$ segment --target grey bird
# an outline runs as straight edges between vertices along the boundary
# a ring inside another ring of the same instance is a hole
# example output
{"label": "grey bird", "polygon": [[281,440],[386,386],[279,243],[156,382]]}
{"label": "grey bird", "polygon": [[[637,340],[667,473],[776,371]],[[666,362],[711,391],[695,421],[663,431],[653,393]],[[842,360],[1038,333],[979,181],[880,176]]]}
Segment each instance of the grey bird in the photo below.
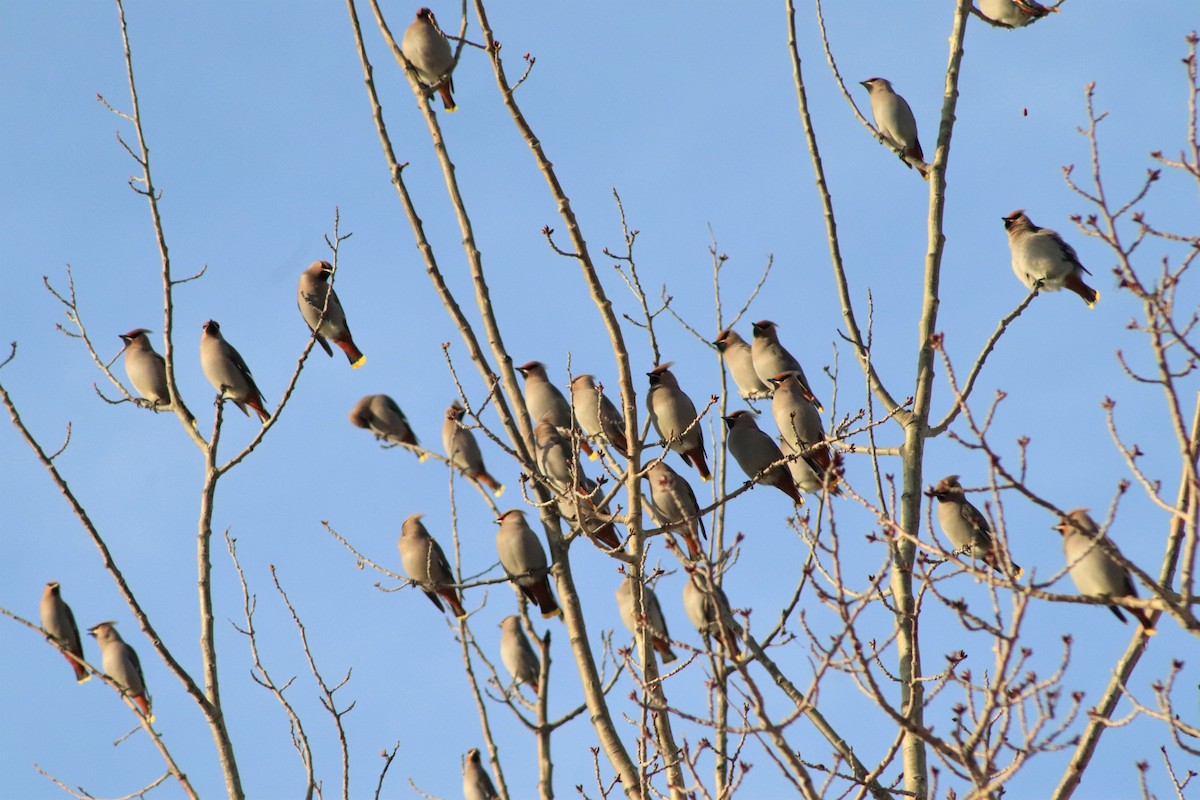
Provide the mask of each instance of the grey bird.
{"label": "grey bird", "polygon": [[723,418],[728,428],[727,447],[745,474],[752,480],[762,472],[757,482],[777,488],[789,497],[797,505],[803,505],[803,499],[787,466],[782,463],[784,456],[778,444],[766,433],[759,428],[754,413],[746,410],[738,410]]}
{"label": "grey bird", "polygon": [[461,424],[465,414],[465,408],[456,400],[447,408],[442,429],[442,442],[447,458],[453,466],[457,468],[470,478],[477,480],[489,488],[497,499],[503,494],[504,488],[486,469],[479,446],[472,432]]}
{"label": "grey bird", "polygon": [[539,539],[526,521],[524,512],[518,509],[512,509],[503,513],[497,521],[499,525],[496,542],[500,563],[512,581],[521,591],[527,600],[538,605],[543,618],[561,616],[561,611],[553,595],[549,581],[549,567],[546,554]]}
{"label": "grey bird", "polygon": [[[795,484],[802,493],[820,494],[822,490],[822,479],[803,456],[789,459],[787,466]],[[799,452],[791,445],[787,439],[781,437],[779,442],[782,455],[788,457],[797,456]]]}
{"label": "grey bird", "polygon": [[[419,448],[419,442],[405,415],[396,402],[387,394],[376,394],[362,397],[350,411],[349,420],[354,426],[369,430],[380,440],[395,444],[402,444]],[[423,454],[419,457],[423,461],[427,456]]]}
{"label": "grey bird", "polygon": [[[1069,512],[1066,518],[1054,528],[1061,533],[1063,547],[1071,578],[1082,596],[1098,598],[1134,598],[1138,596],[1129,571],[1112,558],[1099,543],[1102,538],[1119,555],[1116,545],[1101,534],[1097,525],[1088,514],[1086,509],[1080,508]],[[1149,636],[1155,634],[1155,626],[1148,609],[1130,608],[1130,612],[1139,622],[1144,633]],[[1121,608],[1110,603],[1109,608],[1120,621],[1127,622]]]}
{"label": "grey bird", "polygon": [[1052,7],[1047,8],[1034,0],[978,0],[980,11],[985,18],[994,23],[1007,28],[1018,28],[1023,27],[1051,13],[1058,13],[1059,9]]}
{"label": "grey bird", "polygon": [[529,685],[535,694],[539,692],[540,661],[524,632],[519,615],[510,615],[500,622],[501,634],[501,659],[516,685],[523,684]]}
{"label": "grey bird", "polygon": [[1091,274],[1081,263],[1075,250],[1055,231],[1035,225],[1022,209],[1002,218],[1007,233],[1014,273],[1028,289],[1043,291],[1057,291],[1064,288],[1079,295],[1091,309],[1099,299],[1099,293],[1084,282],[1082,274]]}
{"label": "grey bird", "polygon": [[147,335],[150,331],[144,328],[137,328],[119,336],[125,345],[123,363],[126,374],[138,394],[147,401],[151,408],[158,410],[171,407],[164,358],[155,351]]}
{"label": "grey bird", "polygon": [[440,545],[430,534],[421,521],[422,514],[416,512],[404,520],[398,543],[398,549],[405,573],[425,594],[439,610],[444,611],[439,595],[448,602],[455,616],[460,619],[466,618],[467,614],[450,565]]}
{"label": "grey bird", "polygon": [[59,582],[51,581],[46,584],[40,604],[40,616],[41,624],[48,634],[53,643],[57,646],[73,669],[78,683],[86,682],[91,676],[87,669],[80,663],[84,658],[81,639],[73,613],[61,596],[61,588]]}
{"label": "grey bird", "polygon": [[693,402],[681,389],[677,379],[670,370],[673,362],[666,362],[648,373],[650,387],[646,400],[651,421],[658,435],[667,442],[669,449],[678,453],[698,470],[704,482],[710,479],[702,428]]}
{"label": "grey bird", "polygon": [[300,274],[298,290],[298,306],[307,325],[314,333],[316,340],[329,356],[334,355],[327,339],[331,340],[343,350],[353,368],[357,368],[365,364],[366,358],[354,343],[344,311],[336,292],[328,283],[334,267],[327,261],[319,260],[314,262]]}
{"label": "grey bird", "polygon": [[689,558],[694,561],[703,556],[702,539],[707,536],[703,520],[699,515],[700,507],[693,489],[687,481],[664,462],[658,461],[651,466],[645,476],[650,486],[649,510],[659,526],[676,531],[684,538]]}
{"label": "grey bird", "polygon": [[625,424],[620,412],[609,398],[603,394],[603,388],[595,383],[594,376],[588,374],[582,374],[573,378],[571,384],[571,398],[577,421],[587,435],[607,443],[623,456],[627,456],[628,446],[625,434]]}
{"label": "grey bird", "polygon": [[929,167],[925,160],[918,136],[916,121],[912,111],[905,99],[894,91],[891,82],[878,76],[860,82],[869,92],[872,114],[880,136],[889,144],[903,153],[903,160],[911,166],[916,168],[924,179],[928,179]]}
{"label": "grey bird", "polygon": [[949,475],[926,491],[926,495],[939,501],[937,513],[940,528],[945,536],[963,553],[980,560],[1001,575],[1010,572],[1017,579],[1023,574],[1023,569],[1008,558],[1006,570],[1001,565],[1001,555],[996,548],[988,520],[976,507],[967,500],[958,475]]}
{"label": "grey bird", "polygon": [[608,515],[609,511],[603,500],[604,493],[597,483],[584,474],[582,467],[567,438],[544,417],[535,427],[535,442],[538,465],[555,493],[557,505],[561,516],[588,536],[610,550],[620,546],[621,541],[612,522],[597,516],[597,510],[602,515]]}
{"label": "grey bird", "polygon": [[264,424],[270,417],[266,411],[261,393],[256,385],[248,367],[236,349],[224,339],[218,323],[212,319],[204,323],[200,349],[201,368],[209,382],[223,397],[232,401],[248,417],[247,407],[252,408]]}
{"label": "grey bird", "polygon": [[745,399],[756,399],[768,397],[772,388],[760,378],[754,367],[751,347],[741,336],[731,329],[727,329],[720,332],[713,343],[716,347],[729,371],[741,397]]}
{"label": "grey bird", "polygon": [[[525,377],[525,403],[531,422],[535,425],[544,419],[568,434],[573,430],[572,413],[570,405],[560,390],[550,382],[544,364],[537,361],[531,361],[516,368]],[[593,450],[584,439],[580,439],[580,448],[590,456]]]}
{"label": "grey bird", "polygon": [[490,778],[482,764],[480,751],[476,748],[471,748],[467,754],[463,772],[463,786],[464,800],[496,800],[498,795]]}
{"label": "grey bird", "polygon": [[97,641],[101,649],[103,669],[106,675],[116,683],[123,693],[136,703],[149,723],[153,723],[155,718],[151,711],[151,698],[147,691],[143,672],[136,651],[122,640],[115,628],[115,622],[101,622],[91,628],[90,633]]}
{"label": "grey bird", "polygon": [[[656,652],[664,665],[673,662],[677,657],[670,647],[670,637],[660,605],[654,592],[649,586],[642,585],[642,601],[644,613],[644,624],[648,626],[649,637]],[[616,592],[616,597],[619,613],[623,623],[630,632],[636,635],[640,626],[634,612],[634,585],[631,577],[626,577],[621,582]]]}
{"label": "grey bird", "polygon": [[780,342],[777,331],[777,324],[769,320],[762,320],[753,324],[753,334],[751,346],[752,360],[756,373],[768,387],[774,387],[770,382],[773,377],[785,372],[797,372],[800,381],[813,397],[813,401],[818,411],[823,410],[823,406],[816,398],[799,362]]}
{"label": "grey bird", "polygon": [[446,112],[454,112],[457,107],[452,95],[453,87],[452,72],[454,65],[454,54],[448,40],[439,29],[433,12],[428,8],[421,8],[417,11],[415,20],[406,29],[401,42],[401,51],[417,73],[420,82],[428,88],[437,90],[441,96]]}
{"label": "grey bird", "polygon": [[781,435],[794,452],[802,453],[802,457],[829,488],[831,494],[838,494],[839,470],[839,461],[831,447],[825,443],[825,433],[820,416],[811,394],[799,379],[798,372],[786,372],[772,378],[770,382],[776,387],[772,400],[772,414]]}
{"label": "grey bird", "polygon": [[724,616],[730,614],[729,602],[722,588],[712,581],[705,565],[698,564],[688,570],[688,580],[684,582],[683,599],[684,608],[690,621],[702,635],[716,639],[730,658],[737,658],[740,653],[736,632],[724,623]]}

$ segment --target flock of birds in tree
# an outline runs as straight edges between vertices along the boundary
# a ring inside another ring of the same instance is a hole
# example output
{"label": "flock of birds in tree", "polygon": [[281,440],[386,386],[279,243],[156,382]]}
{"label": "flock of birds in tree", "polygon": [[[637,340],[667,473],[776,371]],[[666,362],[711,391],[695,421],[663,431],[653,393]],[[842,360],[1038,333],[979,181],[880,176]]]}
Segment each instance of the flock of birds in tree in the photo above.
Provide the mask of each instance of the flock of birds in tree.
{"label": "flock of birds in tree", "polygon": [[[724,417],[727,449],[751,481],[779,489],[797,506],[803,503],[802,493],[838,495],[842,456],[828,442],[820,414],[822,409],[798,360],[780,343],[776,322],[754,322],[749,344],[733,329],[721,331],[714,342],[742,398],[769,400],[779,439],[760,428],[754,411],[737,410]],[[544,363],[533,360],[517,368],[525,378],[525,404],[535,427],[536,463],[564,521],[609,552],[623,546],[601,484],[586,475],[577,454],[582,451],[594,460],[602,446],[625,458],[629,449],[622,415],[591,374],[576,375],[570,383],[570,402],[549,378]],[[742,656],[726,598],[703,561],[704,521],[692,486],[659,456],[646,470],[649,509],[663,530],[683,538],[689,563],[683,597],[689,620],[731,660]],[[1073,248],[1056,231],[1036,226],[1021,209],[1003,218],[1015,274],[1032,291],[1071,290],[1093,307],[1100,295],[1083,281],[1086,271]],[[1137,597],[1134,585],[1119,553],[1083,508],[1071,512],[1058,524],[1071,577],[1082,595],[1106,600]],[[659,439],[708,481],[710,476],[700,415],[666,362],[648,372],[647,412]],[[562,615],[550,584],[548,556],[521,508],[501,512],[496,543],[501,566],[528,602],[536,605],[545,619]],[[997,545],[986,516],[967,500],[958,475],[949,475],[925,493],[938,501],[939,528],[958,550],[1012,580],[1023,572]],[[404,520],[397,548],[406,574],[441,611],[443,599],[458,619],[468,615],[448,559],[417,513]],[[298,306],[317,342],[332,357],[331,341],[357,369],[367,360],[354,343],[341,302],[329,283],[333,267],[321,259],[301,273]],[[247,364],[212,319],[203,325],[199,359],[205,376],[221,395],[247,414],[250,408],[264,423],[271,418]],[[447,112],[457,109],[452,94],[453,51],[430,10],[422,7],[403,36],[401,49],[423,85],[440,93]],[[885,78],[864,80],[879,135],[927,179],[929,175],[911,109]],[[171,408],[164,359],[154,349],[144,328],[122,334],[126,375],[146,405],[158,411]],[[103,670],[152,723],[151,702],[137,654],[118,634],[112,621],[90,628],[101,649]],[[446,411],[441,437],[449,465],[500,497],[505,488],[486,469],[478,443],[463,421],[466,410],[457,400]],[[67,658],[80,684],[90,678],[78,629],[56,581],[45,586],[40,612],[43,628]],[[350,412],[350,422],[389,442],[420,447],[399,404],[385,394],[364,396]],[[538,692],[539,660],[515,614],[501,621],[501,659],[515,682]],[[978,0],[983,15],[1000,26],[1020,28],[1052,11],[1028,0]],[[643,585],[643,607],[652,645],[665,665],[676,659],[661,607],[651,587]],[[463,769],[466,800],[486,800],[496,795],[477,749],[470,749]],[[615,593],[621,618],[630,632],[636,632],[633,582],[625,577]],[[1130,608],[1147,636],[1154,633],[1153,617],[1144,609]],[[1123,610],[1113,603],[1110,610],[1124,623]]]}

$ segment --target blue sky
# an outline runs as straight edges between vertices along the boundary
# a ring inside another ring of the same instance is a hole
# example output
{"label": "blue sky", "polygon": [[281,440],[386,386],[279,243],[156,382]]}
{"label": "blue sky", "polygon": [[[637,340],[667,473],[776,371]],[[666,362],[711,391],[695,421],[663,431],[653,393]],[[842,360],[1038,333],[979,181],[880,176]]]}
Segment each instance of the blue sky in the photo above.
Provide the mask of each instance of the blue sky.
{"label": "blue sky", "polygon": [[[451,541],[445,468],[378,446],[345,418],[359,396],[384,392],[398,400],[423,443],[438,450],[442,411],[456,395],[440,346],[444,341],[473,399],[484,390],[432,288],[385,169],[344,9],[339,3],[132,3],[127,9],[144,119],[176,274],[209,271],[176,291],[177,380],[205,432],[211,427],[211,394],[196,359],[201,323],[217,318],[274,406],[308,337],[294,303],[297,274],[325,250],[336,207],[344,234],[337,288],[368,363],[359,371],[315,351],[289,408],[262,448],[221,483],[213,527],[233,534],[259,605],[265,657],[280,677],[300,672],[293,696],[317,742],[317,771],[332,788],[338,760],[288,618],[269,582],[273,564],[304,620],[318,661],[330,678],[354,670],[346,695],[356,797],[375,786],[379,750],[401,742],[388,796],[408,796],[407,779],[436,796],[458,796],[460,755],[483,742],[452,632],[417,592],[385,593],[321,527],[324,519],[376,561],[398,570],[395,542],[403,518],[416,511],[448,549]],[[623,198],[643,284],[654,298],[664,285],[678,313],[710,339],[715,335],[709,236],[730,259],[723,275],[725,309],[738,308],[770,256],[775,268],[747,319],[772,319],[811,377],[839,361],[838,413],[864,406],[862,377],[837,331],[843,329],[793,88],[781,5],[505,3],[489,10],[512,77],[528,51],[537,61],[518,98],[572,200],[617,312],[637,315],[637,305],[599,251],[622,247],[613,189]],[[1062,506],[1105,510],[1126,470],[1106,430],[1100,401],[1113,396],[1123,435],[1145,450],[1144,468],[1174,493],[1177,455],[1158,390],[1125,379],[1114,353],[1148,364],[1144,341],[1125,326],[1141,309],[1113,284],[1112,256],[1068,221],[1091,208],[1063,184],[1064,164],[1086,180],[1084,84],[1095,81],[1110,196],[1124,197],[1138,186],[1155,150],[1175,155],[1186,143],[1185,36],[1197,21],[1182,3],[1131,4],[1078,1],[1029,29],[1009,33],[970,20],[948,184],[940,328],[960,370],[1025,292],[1013,276],[1000,217],[1019,207],[1073,243],[1104,296],[1093,312],[1066,293],[1038,298],[997,348],[975,394],[977,410],[1005,390],[991,439],[1011,464],[1019,436],[1029,436],[1029,484]],[[102,403],[90,384],[102,380],[81,346],[55,330],[63,310],[41,285],[43,275],[62,288],[71,264],[85,324],[104,357],[116,355],[122,331],[162,327],[158,258],[145,202],[126,186],[135,168],[112,135],[133,133],[94,98],[129,108],[116,11],[110,4],[5,4],[0,36],[0,235],[5,245],[0,341],[20,343],[2,378],[28,425],[50,450],[72,423],[72,444],[57,462],[179,659],[199,675],[194,542],[203,460],[172,417]],[[615,365],[575,264],[550,252],[539,230],[564,227],[527,150],[504,111],[486,58],[468,48],[455,75],[459,112],[441,117],[511,357],[545,361],[561,386],[570,364],[616,387]],[[927,186],[865,132],[835,89],[807,5],[798,12],[806,79],[855,299],[876,299],[876,361],[896,396],[911,395],[926,229]],[[162,732],[203,797],[223,790],[210,737],[197,711],[142,637],[78,524],[10,424],[0,427],[5,479],[0,484],[0,605],[33,619],[44,582],[57,579],[82,626],[113,618],[141,654]],[[62,659],[25,628],[0,623],[1,773],[12,797],[58,795],[32,764],[102,796],[130,792],[162,771],[144,736],[110,746],[134,721],[98,681],[76,688]],[[858,104],[868,107],[858,80],[884,75],[914,108],[927,154],[933,151],[952,14],[948,5],[872,2],[826,8],[831,44]],[[214,581],[226,708],[250,796],[294,794],[302,778],[279,707],[249,679],[246,645],[227,623],[241,614],[240,592],[223,544],[214,542]],[[387,123],[447,282],[477,321],[459,230],[411,91],[363,7],[364,27]],[[727,591],[764,629],[793,589],[806,549],[784,524],[789,508],[781,493],[758,489],[731,505],[727,524],[748,537]],[[1096,696],[1132,632],[1098,607],[1036,603],[1026,630],[1040,676],[1056,669],[1062,634],[1079,644],[1063,686]],[[1142,722],[1109,732],[1080,797],[1133,796],[1137,761],[1152,761],[1151,786],[1163,793],[1159,727]],[[1064,564],[1051,515],[1014,497],[1004,508],[1015,560],[1045,578]],[[582,545],[572,559],[594,644],[606,628],[627,643],[612,598],[619,580],[613,561]],[[826,711],[871,764],[891,737],[850,682],[836,675],[821,692]],[[721,385],[716,354],[664,314],[656,324],[665,357],[697,400]],[[1128,558],[1157,573],[1166,516],[1132,490],[1111,533]],[[860,586],[885,558],[874,518],[844,500],[838,516],[848,572]],[[961,633],[946,610],[930,605],[925,630],[925,668],[939,670],[943,653],[965,648],[976,677],[991,663],[990,639]],[[490,709],[513,797],[531,796],[536,783],[534,740],[499,707]],[[459,533],[468,574],[495,563],[493,520],[476,495],[458,491]],[[591,780],[592,731],[583,717],[555,736],[558,794]],[[1158,227],[1195,232],[1195,186],[1167,173],[1146,205]],[[957,472],[969,486],[987,483],[987,460],[943,437],[929,444],[926,483]],[[1196,645],[1168,621],[1136,674],[1139,695]],[[551,712],[572,708],[581,698],[562,627],[554,623]],[[493,586],[472,630],[493,657],[512,594]],[[1010,788],[1031,797],[1066,768],[1067,752],[1037,757]],[[705,664],[697,661],[667,687],[679,705],[702,711]],[[658,588],[674,636],[700,644],[683,615],[679,573]],[[516,467],[485,443],[490,470],[509,487],[504,506],[520,503]],[[252,436],[256,424],[231,412],[221,442],[226,456]],[[827,761],[827,746],[802,722],[789,732],[806,759]],[[744,789],[763,797],[781,783],[762,754]],[[627,326],[638,391],[653,360],[645,340]],[[804,684],[808,649],[796,642],[775,655]],[[987,587],[959,576],[952,591],[987,604]],[[636,714],[626,676],[612,695],[618,713]],[[819,631],[832,619],[811,595],[801,603]],[[390,26],[399,35],[414,9],[388,4]],[[869,486],[866,460],[850,459],[850,480]],[[1141,255],[1147,269],[1172,252],[1150,243]],[[934,417],[948,407],[946,384],[938,383]],[[885,638],[889,621],[880,614],[864,622]],[[833,386],[822,376],[816,391],[830,407]],[[449,5],[434,7],[445,28],[455,27]],[[678,734],[694,743],[704,732],[681,723]],[[948,726],[949,698],[930,718]],[[884,445],[900,441],[895,426],[879,434]],[[1191,662],[1179,685],[1197,684]]]}

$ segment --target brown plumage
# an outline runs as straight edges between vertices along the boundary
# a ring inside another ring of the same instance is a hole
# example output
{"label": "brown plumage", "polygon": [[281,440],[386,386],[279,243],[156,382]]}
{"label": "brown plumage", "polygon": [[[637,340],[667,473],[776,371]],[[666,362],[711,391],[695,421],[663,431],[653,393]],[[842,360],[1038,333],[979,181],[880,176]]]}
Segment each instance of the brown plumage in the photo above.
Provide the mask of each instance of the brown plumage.
{"label": "brown plumage", "polygon": [[702,428],[693,402],[681,389],[677,379],[671,371],[672,362],[666,362],[648,373],[650,387],[646,400],[650,418],[657,433],[667,444],[668,448],[682,455],[685,460],[696,468],[705,482],[710,479]]}
{"label": "brown plumage", "polygon": [[50,636],[55,645],[59,648],[74,671],[77,682],[82,683],[90,679],[90,675],[86,668],[80,663],[84,658],[81,639],[73,613],[61,596],[60,583],[52,581],[46,584],[40,606],[40,617],[42,626]]}
{"label": "brown plumage", "polygon": [[345,354],[353,368],[361,367],[366,358],[354,343],[343,308],[336,292],[328,283],[334,267],[327,261],[319,260],[314,262],[301,273],[298,290],[298,306],[306,323],[314,333],[317,341],[331,358],[333,352],[325,338],[332,340]]}

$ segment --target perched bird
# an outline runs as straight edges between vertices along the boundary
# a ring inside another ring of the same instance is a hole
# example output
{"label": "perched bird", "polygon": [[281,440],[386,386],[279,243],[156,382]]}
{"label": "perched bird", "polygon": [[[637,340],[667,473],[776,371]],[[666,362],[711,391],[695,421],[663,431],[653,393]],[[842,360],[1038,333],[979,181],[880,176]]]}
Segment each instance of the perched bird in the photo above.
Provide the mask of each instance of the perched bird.
{"label": "perched bird", "polygon": [[725,364],[728,368],[741,397],[745,399],[755,399],[769,397],[772,388],[760,378],[754,366],[751,346],[732,329],[727,329],[720,332],[713,343],[718,350]]}
{"label": "perched bird", "polygon": [[581,465],[565,436],[544,417],[535,427],[535,441],[538,464],[556,494],[556,501],[561,516],[573,525],[578,525],[583,533],[610,550],[620,546],[621,541],[612,522],[596,516],[596,512],[607,516],[609,511],[603,500],[603,492],[597,483],[585,475]]}
{"label": "perched bird", "polygon": [[[1071,511],[1063,521],[1054,528],[1062,534],[1063,547],[1071,578],[1082,595],[1097,598],[1134,598],[1138,596],[1129,571],[1114,560],[1099,543],[1102,538],[1119,555],[1116,545],[1102,536],[1097,525],[1083,508]],[[1150,612],[1145,609],[1131,608],[1127,609],[1137,618],[1145,635],[1153,635],[1155,631]],[[1126,622],[1122,609],[1113,603],[1108,606],[1119,621]]]}
{"label": "perched bird", "polygon": [[825,433],[819,413],[811,394],[801,382],[797,372],[785,372],[770,379],[775,389],[772,401],[772,411],[773,417],[785,442],[795,452],[801,453],[803,458],[828,487],[831,494],[837,494],[839,478],[838,460],[830,446],[825,443]]}
{"label": "perched bird", "polygon": [[574,377],[571,383],[571,398],[577,421],[588,436],[606,442],[623,456],[627,456],[628,446],[625,434],[625,424],[620,412],[595,381],[593,375],[584,374]]}
{"label": "perched bird", "polygon": [[796,505],[803,505],[803,499],[787,466],[782,463],[784,456],[778,444],[758,427],[754,412],[738,410],[723,418],[728,428],[727,447],[741,468],[751,480],[765,470],[764,474],[758,479],[759,483],[775,487],[791,498]]}
{"label": "perched bird", "polygon": [[449,563],[440,545],[429,533],[421,521],[422,514],[416,512],[404,520],[398,546],[401,562],[407,575],[426,595],[439,610],[444,611],[439,595],[447,601],[456,617],[461,619],[467,616],[459,589],[454,586],[456,582]]}
{"label": "perched bird", "polygon": [[1023,27],[1050,13],[1059,13],[1057,8],[1043,6],[1035,0],[979,0],[979,9],[984,17],[993,22],[1004,27],[1015,28]]}
{"label": "perched bird", "polygon": [[650,387],[646,398],[650,419],[658,435],[667,442],[668,448],[678,453],[698,470],[704,482],[710,479],[702,430],[694,404],[681,389],[676,378],[669,368],[674,362],[667,362],[648,373]]}
{"label": "perched bird", "polygon": [[[571,407],[560,390],[549,381],[545,365],[537,361],[531,361],[516,368],[525,377],[525,400],[531,423],[536,424],[545,418],[553,425],[568,434],[577,427],[573,424]],[[590,456],[594,452],[585,440],[580,438],[580,448]]]}
{"label": "perched bird", "polygon": [[683,602],[688,618],[703,636],[716,638],[729,658],[737,658],[740,654],[737,633],[723,622],[725,616],[730,614],[729,602],[722,588],[712,581],[704,565],[698,565],[688,570],[690,578],[684,583]]}
{"label": "perched bird", "polygon": [[147,691],[143,672],[136,651],[122,640],[115,628],[115,622],[103,622],[91,627],[90,633],[97,641],[101,649],[103,669],[106,675],[139,707],[149,723],[153,723],[155,718],[151,711],[151,698]]}
{"label": "perched bird", "polygon": [[977,558],[1001,575],[1010,572],[1018,579],[1024,572],[1012,559],[1007,559],[1007,569],[1002,568],[1000,561],[1001,555],[995,546],[990,525],[986,517],[972,504],[967,500],[958,475],[949,475],[925,492],[928,496],[939,500],[937,514],[940,527],[945,536],[963,553]]}
{"label": "perched bird", "polygon": [[343,308],[336,292],[328,283],[334,267],[327,261],[317,260],[301,273],[298,290],[298,305],[304,319],[318,342],[328,355],[332,357],[332,350],[326,339],[330,339],[343,350],[353,368],[357,368],[365,364],[366,358],[354,343]]}
{"label": "perched bird", "polygon": [[503,513],[498,520],[500,526],[495,539],[500,562],[509,577],[518,587],[527,600],[538,605],[544,619],[562,615],[552,592],[549,580],[549,568],[546,554],[537,536],[526,521],[524,512],[518,509],[512,509]]}
{"label": "perched bird", "polygon": [[40,607],[40,617],[41,623],[55,645],[63,652],[64,656],[73,669],[78,684],[89,680],[91,676],[88,671],[80,662],[84,657],[80,635],[73,613],[61,596],[60,584],[54,580],[47,583],[42,596]]}
{"label": "perched bird", "polygon": [[[812,397],[818,411],[823,409],[821,403],[815,399],[815,395],[797,359],[781,344],[776,330],[777,324],[769,320],[762,320],[753,324],[753,333],[751,346],[752,362],[759,379],[771,387],[770,379],[784,372],[796,372],[801,383]],[[769,388],[768,394],[772,393],[774,388]]]}
{"label": "perched bird", "polygon": [[401,42],[401,51],[416,72],[421,83],[431,89],[435,89],[440,93],[446,112],[454,112],[457,107],[452,96],[453,84],[451,73],[454,66],[454,53],[447,39],[438,27],[433,12],[428,8],[421,8],[417,11],[415,20],[406,29]]}
{"label": "perched bird", "polygon": [[646,474],[650,487],[649,510],[660,526],[677,531],[684,538],[689,558],[694,561],[701,558],[703,554],[701,542],[706,535],[704,523],[699,514],[700,507],[693,489],[687,481],[664,462],[658,461],[651,466]]}
{"label": "perched bird", "polygon": [[[649,635],[653,648],[659,654],[663,665],[673,662],[677,657],[670,647],[670,637],[660,605],[654,592],[649,586],[642,585],[643,620],[649,629]],[[631,578],[627,577],[621,581],[616,593],[616,598],[621,619],[628,630],[636,636],[639,627],[639,622],[634,613],[634,586]]]}
{"label": "perched bird", "polygon": [[[805,458],[801,456],[788,461],[787,467],[798,489],[803,493],[820,494],[822,490],[822,480]],[[781,453],[787,458],[796,455],[800,452],[791,445],[787,439],[781,437],[780,442]],[[836,464],[841,455],[835,452],[833,456]]]}
{"label": "perched bird", "polygon": [[442,440],[448,461],[470,478],[477,480],[489,488],[497,499],[504,493],[504,486],[488,473],[484,464],[479,446],[472,432],[460,424],[466,412],[464,408],[456,399],[447,409],[442,429]]}
{"label": "perched bird", "polygon": [[539,691],[540,661],[521,627],[521,618],[517,615],[510,615],[500,622],[501,634],[501,660],[512,677],[515,684],[528,684],[536,695]]}
{"label": "perched bird", "polygon": [[498,795],[490,778],[482,764],[480,751],[476,748],[472,748],[468,751],[463,773],[463,786],[464,800],[496,800]]}
{"label": "perched bird", "polygon": [[262,395],[255,383],[248,367],[236,349],[223,338],[219,324],[211,319],[204,324],[200,350],[201,367],[209,382],[223,397],[231,400],[248,417],[247,406],[255,411],[261,421],[265,422],[270,418],[264,407]]}
{"label": "perched bird", "polygon": [[929,167],[925,160],[918,138],[917,126],[912,110],[904,98],[894,92],[892,85],[887,79],[873,77],[860,83],[869,91],[872,114],[880,136],[889,144],[903,153],[904,159],[910,166],[915,167],[924,179],[928,179]]}
{"label": "perched bird", "polygon": [[169,408],[170,400],[164,358],[155,351],[147,335],[150,331],[144,328],[138,328],[118,336],[125,344],[123,363],[127,376],[140,396],[148,402],[152,409]]}
{"label": "perched bird", "polygon": [[[377,439],[392,443],[419,447],[418,439],[412,430],[405,415],[396,402],[387,394],[376,394],[362,397],[351,410],[348,418],[354,426],[372,431]],[[422,454],[421,461],[427,457]]]}
{"label": "perched bird", "polygon": [[1003,218],[1008,238],[1013,269],[1017,276],[1027,288],[1048,291],[1056,291],[1065,288],[1079,295],[1091,309],[1098,300],[1100,294],[1084,282],[1081,274],[1091,274],[1081,263],[1075,250],[1054,230],[1037,227],[1021,209]]}

